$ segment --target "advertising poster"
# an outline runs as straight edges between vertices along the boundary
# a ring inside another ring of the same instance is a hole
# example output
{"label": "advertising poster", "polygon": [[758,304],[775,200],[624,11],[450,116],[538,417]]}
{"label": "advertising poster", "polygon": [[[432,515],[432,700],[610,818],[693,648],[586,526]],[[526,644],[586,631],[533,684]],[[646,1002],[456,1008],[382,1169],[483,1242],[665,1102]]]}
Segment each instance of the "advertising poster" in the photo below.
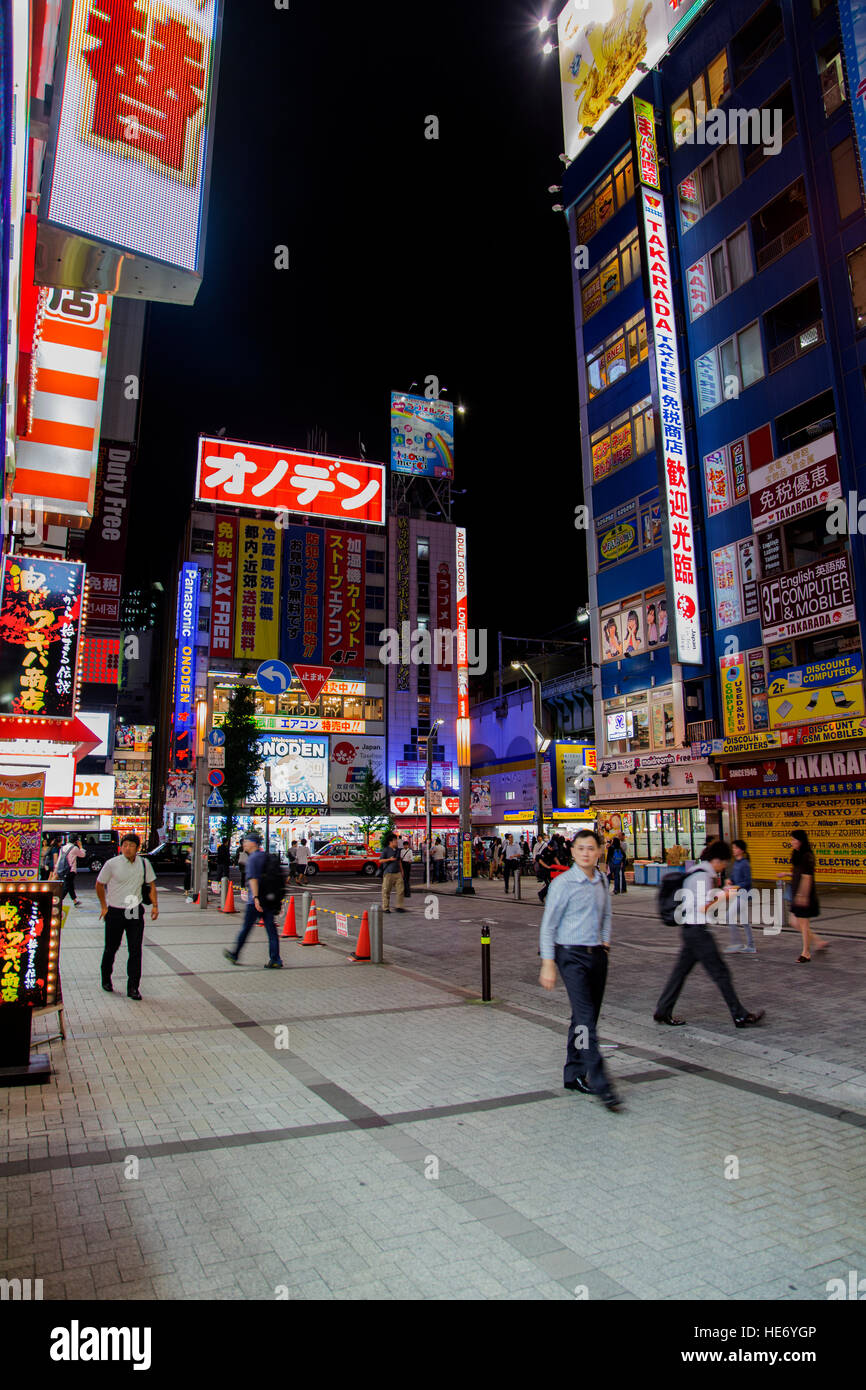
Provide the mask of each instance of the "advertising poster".
{"label": "advertising poster", "polygon": [[218,668],[231,662],[233,654],[235,611],[235,597],[237,581],[237,522],[235,518],[217,515],[215,519],[213,572],[211,598],[211,622],[209,655],[210,663]]}
{"label": "advertising poster", "polygon": [[276,658],[279,653],[281,545],[282,532],[268,522],[241,520],[239,524],[237,559],[238,582],[236,604],[235,657],[249,661],[263,661]]}
{"label": "advertising poster", "polygon": [[630,95],[648,70],[656,66],[668,47],[668,35],[678,19],[676,0],[657,0],[651,4],[624,4],[622,0],[598,0],[590,7],[578,0],[568,0],[558,19],[558,30],[565,152],[572,160],[579,155],[588,142],[587,130],[598,132],[618,105]]}
{"label": "advertising poster", "polygon": [[725,737],[733,737],[750,733],[749,710],[750,703],[747,684],[747,660],[744,654],[734,656],[722,657],[720,661],[721,677],[721,692]]}
{"label": "advertising poster", "polygon": [[280,654],[282,660],[291,665],[296,661],[322,665],[325,534],[319,527],[290,526],[285,533],[284,549],[283,620]]}
{"label": "advertising poster", "polygon": [[176,631],[175,687],[173,723],[173,747],[172,766],[176,771],[194,768],[194,742],[195,714],[194,710],[200,577],[198,566],[192,563],[184,563],[179,579]]}
{"label": "advertising poster", "polygon": [[44,772],[29,772],[21,774],[0,773],[0,880],[40,878],[40,852],[46,776]]}
{"label": "advertising poster", "polygon": [[696,175],[691,175],[679,185],[678,195],[681,229],[681,233],[687,232],[699,219],[701,214]]}
{"label": "advertising poster", "polygon": [[830,433],[786,455],[752,471],[749,477],[750,507],[754,532],[760,532],[842,497],[835,436]]}
{"label": "advertising poster", "polygon": [[721,404],[722,399],[721,384],[716,353],[714,350],[695,359],[695,371],[699,408],[699,414],[704,414]]}
{"label": "advertising poster", "polygon": [[624,654],[622,636],[622,615],[619,611],[608,615],[602,619],[600,626],[602,661],[615,660],[621,660]]}
{"label": "advertising poster", "polygon": [[471,780],[471,798],[470,813],[472,818],[483,816],[487,817],[492,815],[491,787],[489,781],[479,780]]}
{"label": "advertising poster", "polygon": [[834,683],[829,686],[810,689],[792,690],[780,696],[768,696],[770,728],[778,728],[789,725],[838,719],[842,716],[849,717],[861,716],[866,713],[862,680],[844,683]]}
{"label": "advertising poster", "polygon": [[0,714],[68,719],[74,718],[78,653],[81,636],[85,565],[14,554],[5,556],[0,604]]}
{"label": "advertising poster", "polygon": [[749,495],[748,479],[746,469],[746,448],[744,440],[738,440],[730,445],[731,468],[733,479],[733,491],[734,501],[738,502],[745,499]]}
{"label": "advertising poster", "polygon": [[742,621],[742,615],[737,568],[736,544],[732,544],[720,548],[712,553],[712,570],[715,596],[716,628],[721,629],[735,625]]}
{"label": "advertising poster", "polygon": [[59,59],[60,79],[55,100],[59,108],[55,156],[49,174],[44,213],[48,221],[92,239],[190,271],[201,271],[203,258],[203,212],[208,183],[210,114],[220,7],[216,0],[198,0],[195,6],[179,0],[117,0],[97,6],[90,0],[73,0],[67,50]]}
{"label": "advertising poster", "polygon": [[741,586],[743,619],[748,619],[759,614],[759,600],[757,582],[759,577],[758,562],[758,546],[755,536],[749,536],[737,542],[738,561]]}
{"label": "advertising poster", "polygon": [[273,512],[303,513],[310,516],[385,525],[385,469],[382,465],[328,456],[313,455],[267,446],[257,446],[216,438],[200,437],[195,497],[199,500],[235,508],[244,507]]}
{"label": "advertising poster", "polygon": [[586,779],[586,768],[592,766],[595,760],[595,750],[584,745],[556,742],[554,748],[556,795],[556,809],[580,810],[580,788]]}
{"label": "advertising poster", "polygon": [[[408,624],[410,620],[410,523],[408,517],[401,516],[396,519],[397,534],[396,539],[396,581],[397,623],[398,629],[402,632],[404,623]],[[410,665],[402,660],[397,669],[396,689],[404,693],[410,690]],[[401,659],[404,644],[401,643]]]}
{"label": "advertising poster", "polygon": [[708,509],[708,515],[712,516],[728,508],[731,504],[731,481],[726,449],[722,449],[713,452],[704,457],[704,467]]}
{"label": "advertising poster", "polygon": [[769,643],[782,638],[798,636],[854,622],[856,618],[853,582],[848,555],[843,554],[814,564],[808,565],[760,583],[761,622],[764,642]]}
{"label": "advertising poster", "polygon": [[635,498],[596,519],[597,557],[598,568],[603,569],[620,561],[639,551],[641,547],[641,540],[638,517],[638,499]]}
{"label": "advertising poster", "polygon": [[5,891],[0,901],[0,1007],[11,1005],[39,1008],[55,1002],[57,983],[57,954],[59,950],[59,917],[54,915],[54,896],[49,890]]}
{"label": "advertising poster", "polygon": [[374,776],[384,785],[386,781],[384,743],[384,737],[352,737],[335,736],[330,741],[329,784],[329,802],[331,810],[350,809],[352,800],[365,776],[368,766],[372,768]]}
{"label": "advertising poster", "polygon": [[597,481],[607,475],[610,471],[610,462],[611,440],[609,435],[592,445],[593,480]]}
{"label": "advertising poster", "polygon": [[746,654],[751,705],[752,729],[756,731],[766,730],[770,727],[767,697],[767,679],[765,654],[763,648],[750,649]]}
{"label": "advertising poster", "polygon": [[181,771],[176,771],[168,773],[165,807],[165,811],[183,814],[192,814],[195,810],[195,776],[193,772]]}
{"label": "advertising poster", "polygon": [[790,836],[794,829],[805,829],[816,856],[818,889],[823,884],[866,886],[866,795],[850,793],[842,795],[800,795],[792,797],[764,797],[744,798],[739,801],[739,816],[742,836],[748,841],[753,878],[773,880],[790,875]]}
{"label": "advertising poster", "polygon": [[[271,769],[270,801],[273,806],[328,806],[329,753],[329,741],[327,737],[283,737],[279,735],[269,735],[258,739],[258,745]],[[250,805],[265,805],[266,787],[263,768],[257,773],[257,785]]]}
{"label": "advertising poster", "polygon": [[429,477],[454,479],[454,405],[443,400],[393,393],[391,397],[391,467],[393,472]]}
{"label": "advertising poster", "polygon": [[323,664],[336,668],[364,666],[366,588],[364,535],[327,530],[325,534],[324,555],[324,603]]}
{"label": "advertising poster", "polygon": [[707,258],[702,256],[698,261],[687,270],[686,276],[691,320],[693,321],[702,315],[711,305]]}

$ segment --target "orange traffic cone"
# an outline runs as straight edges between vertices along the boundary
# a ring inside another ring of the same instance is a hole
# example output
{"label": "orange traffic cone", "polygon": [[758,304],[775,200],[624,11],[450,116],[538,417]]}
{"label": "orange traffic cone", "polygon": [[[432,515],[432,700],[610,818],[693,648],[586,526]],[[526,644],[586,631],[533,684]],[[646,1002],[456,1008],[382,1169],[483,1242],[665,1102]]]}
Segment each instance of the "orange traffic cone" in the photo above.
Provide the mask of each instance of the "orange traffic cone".
{"label": "orange traffic cone", "polygon": [[367,961],[371,960],[368,912],[365,910],[363,914],[359,936],[354,952],[350,955],[349,960],[357,962]]}
{"label": "orange traffic cone", "polygon": [[298,934],[296,929],[295,914],[294,895],[290,895],[288,907],[282,937],[287,938],[298,939]]}
{"label": "orange traffic cone", "polygon": [[233,883],[229,881],[227,889],[225,904],[220,911],[231,914],[237,911],[234,901]]}
{"label": "orange traffic cone", "polygon": [[200,907],[201,895],[200,891],[195,900],[195,905]]}
{"label": "orange traffic cone", "polygon": [[305,935],[301,944],[305,946],[311,946],[320,944],[318,937],[316,907],[314,898],[311,902],[308,918]]}

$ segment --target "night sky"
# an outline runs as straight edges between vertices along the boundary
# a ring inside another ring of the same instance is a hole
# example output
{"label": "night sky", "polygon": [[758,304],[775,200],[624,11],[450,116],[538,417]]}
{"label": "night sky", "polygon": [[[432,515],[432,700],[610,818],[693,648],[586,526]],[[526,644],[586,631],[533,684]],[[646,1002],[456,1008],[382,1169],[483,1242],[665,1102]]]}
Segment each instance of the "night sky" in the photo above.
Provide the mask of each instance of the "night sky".
{"label": "night sky", "polygon": [[[536,22],[544,8],[504,0],[412,0],[404,5],[291,0],[289,11],[275,11],[271,0],[228,0],[223,38],[204,282],[194,308],[153,305],[147,345],[130,573],[132,582],[167,581],[192,494],[197,434],[226,428],[227,437],[304,448],[310,427],[327,431],[327,451],[357,457],[359,436],[370,460],[387,461],[389,393],[434,374],[468,413],[457,425],[454,518],[469,528],[471,625],[523,635],[543,634],[571,621],[586,592],[584,544],[572,521],[581,490],[572,292],[566,224],[547,188],[560,180],[562,139],[556,57],[542,59]],[[290,270],[274,269],[274,247],[289,247]],[[426,116],[440,118],[440,140],[424,139]]]}

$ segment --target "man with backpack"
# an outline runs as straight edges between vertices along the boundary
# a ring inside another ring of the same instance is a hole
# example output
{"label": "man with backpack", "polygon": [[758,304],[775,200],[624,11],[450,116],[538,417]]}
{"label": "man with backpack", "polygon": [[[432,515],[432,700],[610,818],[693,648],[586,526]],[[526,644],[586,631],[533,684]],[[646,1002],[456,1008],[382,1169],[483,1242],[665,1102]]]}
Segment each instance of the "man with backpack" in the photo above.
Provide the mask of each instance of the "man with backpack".
{"label": "man with backpack", "polygon": [[263,850],[261,833],[250,829],[245,835],[243,845],[247,855],[246,872],[248,899],[243,923],[233,951],[225,950],[223,955],[237,965],[241,949],[258,918],[262,918],[268,935],[269,949],[269,961],[264,968],[273,969],[283,968],[274,915],[279,909],[286,894],[279,858]]}
{"label": "man with backpack", "polygon": [[73,834],[61,848],[56,870],[56,874],[61,883],[61,904],[68,893],[75,907],[80,908],[82,904],[77,896],[75,882],[76,871],[78,862],[85,857],[79,836]]}
{"label": "man with backpack", "polygon": [[763,1019],[764,1011],[753,1013],[746,1010],[739,999],[729,970],[706,923],[707,910],[717,899],[712,896],[718,876],[723,872],[732,856],[731,846],[725,841],[715,841],[706,846],[696,867],[684,876],[666,874],[660,885],[659,904],[661,919],[669,925],[681,925],[682,948],[656,1006],[653,1017],[657,1023],[680,1027],[687,1021],[674,1016],[672,1012],[687,977],[695,965],[700,963],[722,994],[737,1028],[755,1026]]}
{"label": "man with backpack", "polygon": [[614,894],[626,893],[625,869],[626,859],[625,852],[618,837],[613,837],[608,850],[606,862],[609,870]]}

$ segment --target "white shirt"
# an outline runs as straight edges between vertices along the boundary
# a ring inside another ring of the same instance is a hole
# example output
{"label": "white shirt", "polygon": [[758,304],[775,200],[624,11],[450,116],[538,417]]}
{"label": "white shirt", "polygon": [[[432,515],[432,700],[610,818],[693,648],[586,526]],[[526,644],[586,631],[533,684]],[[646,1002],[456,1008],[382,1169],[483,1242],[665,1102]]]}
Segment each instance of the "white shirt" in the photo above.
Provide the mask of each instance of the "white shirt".
{"label": "white shirt", "polygon": [[433,846],[432,854],[433,860],[440,861],[445,858],[446,853],[444,845],[439,844]]}
{"label": "white shirt", "polygon": [[699,913],[697,909],[699,904],[699,885],[703,879],[704,904],[715,889],[716,875],[709,861],[699,861],[698,866],[684,876],[684,896],[680,901],[682,905],[681,912],[682,925],[707,925],[705,913]]}
{"label": "white shirt", "polygon": [[309,846],[304,844],[299,843],[294,847],[296,864],[305,865],[309,862]]}
{"label": "white shirt", "polygon": [[522,850],[518,844],[506,842],[504,849],[505,858],[509,860],[522,857]]}
{"label": "white shirt", "polygon": [[74,873],[76,869],[78,861],[85,857],[85,851],[71,842],[68,842],[61,847],[60,855],[65,854],[70,871]]}
{"label": "white shirt", "polygon": [[105,885],[108,907],[123,909],[141,904],[141,889],[145,872],[149,883],[154,883],[156,875],[149,861],[142,859],[139,855],[131,862],[121,853],[105,862],[97,877],[96,882]]}

